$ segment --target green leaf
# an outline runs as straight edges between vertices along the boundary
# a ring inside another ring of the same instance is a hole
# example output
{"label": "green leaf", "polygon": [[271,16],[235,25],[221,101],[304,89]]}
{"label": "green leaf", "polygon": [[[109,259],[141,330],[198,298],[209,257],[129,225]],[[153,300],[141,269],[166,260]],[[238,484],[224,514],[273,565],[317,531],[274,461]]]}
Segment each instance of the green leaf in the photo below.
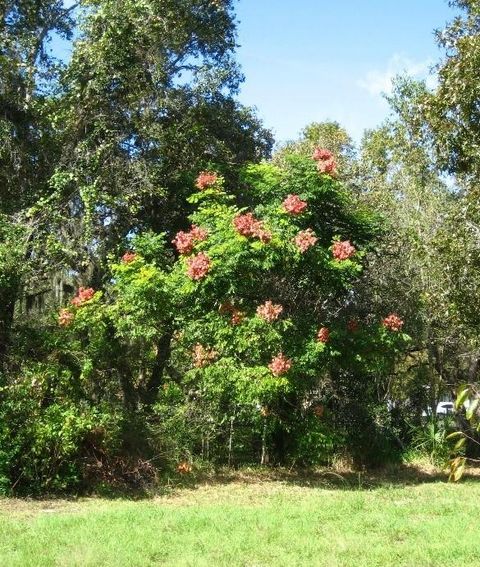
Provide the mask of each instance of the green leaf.
{"label": "green leaf", "polygon": [[478,407],[480,400],[479,398],[474,398],[476,399],[471,400],[470,404],[466,412],[466,416],[468,420],[471,420],[474,416]]}
{"label": "green leaf", "polygon": [[463,436],[464,436],[464,433],[461,431],[455,431],[446,436],[447,441],[448,440]]}
{"label": "green leaf", "polygon": [[455,401],[455,408],[458,409],[461,407],[468,397],[470,390],[470,388],[468,384],[464,384],[466,385],[461,385],[457,390],[457,397]]}
{"label": "green leaf", "polygon": [[450,469],[451,471],[449,477],[449,482],[458,482],[462,476],[464,472],[466,459],[463,457],[457,457],[450,462]]}
{"label": "green leaf", "polygon": [[454,482],[458,482],[460,480],[463,475],[465,466],[463,464],[462,466],[458,467],[456,471],[453,474],[453,480]]}

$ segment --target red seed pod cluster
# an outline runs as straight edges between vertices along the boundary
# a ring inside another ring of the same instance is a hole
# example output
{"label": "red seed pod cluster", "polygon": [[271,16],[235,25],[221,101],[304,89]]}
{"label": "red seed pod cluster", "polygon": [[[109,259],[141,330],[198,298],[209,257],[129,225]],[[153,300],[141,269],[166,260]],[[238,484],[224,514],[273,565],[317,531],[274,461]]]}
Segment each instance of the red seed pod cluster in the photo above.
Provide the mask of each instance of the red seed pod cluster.
{"label": "red seed pod cluster", "polygon": [[354,319],[350,319],[347,323],[346,327],[349,332],[354,332],[358,331],[359,327],[359,325],[358,321]]}
{"label": "red seed pod cluster", "polygon": [[396,313],[392,313],[383,319],[382,323],[385,328],[391,331],[396,332],[400,331],[405,323]]}
{"label": "red seed pod cluster", "polygon": [[243,236],[248,237],[255,237],[261,240],[262,242],[267,243],[271,240],[272,236],[270,232],[264,228],[263,221],[256,219],[252,213],[238,214],[233,220],[233,224],[237,232]]}
{"label": "red seed pod cluster", "polygon": [[274,376],[279,376],[283,375],[288,372],[292,365],[292,360],[288,358],[281,352],[275,356],[269,364],[268,367]]}
{"label": "red seed pod cluster", "polygon": [[193,348],[192,355],[194,366],[197,368],[202,368],[213,362],[217,358],[218,353],[212,349],[205,347],[200,343],[196,343]]}
{"label": "red seed pod cluster", "polygon": [[197,177],[195,185],[198,189],[202,191],[206,189],[215,187],[219,180],[219,176],[216,173],[208,171],[203,171]]}
{"label": "red seed pod cluster", "polygon": [[68,309],[66,308],[62,308],[58,316],[58,324],[63,327],[68,327],[73,321],[75,317],[74,313]]}
{"label": "red seed pod cluster", "polygon": [[126,264],[128,264],[134,262],[137,258],[138,257],[137,254],[131,251],[128,251],[124,253],[122,257],[122,262]]}
{"label": "red seed pod cluster", "polygon": [[321,327],[318,332],[317,335],[317,341],[325,344],[329,341],[330,337],[330,331],[328,327]]}
{"label": "red seed pod cluster", "polygon": [[328,149],[316,147],[314,151],[312,157],[317,163],[317,168],[320,173],[327,174],[334,176],[336,172],[337,165],[333,155]]}
{"label": "red seed pod cluster", "polygon": [[284,210],[288,213],[292,215],[300,215],[306,210],[308,206],[307,202],[302,200],[298,195],[290,194],[285,198],[282,204]]}
{"label": "red seed pod cluster", "polygon": [[200,253],[187,259],[187,275],[193,280],[199,280],[205,277],[210,270],[212,264],[210,259],[206,253],[200,252]]}
{"label": "red seed pod cluster", "polygon": [[338,241],[333,244],[332,250],[332,254],[335,260],[339,261],[343,261],[349,259],[356,254],[356,248],[351,244],[349,240],[345,241]]}
{"label": "red seed pod cluster", "polygon": [[245,316],[244,312],[235,307],[229,302],[221,303],[219,310],[221,314],[227,314],[231,315],[230,322],[233,326],[239,325],[244,320]]}
{"label": "red seed pod cluster", "polygon": [[309,248],[315,245],[318,239],[312,229],[309,228],[299,232],[294,239],[295,244],[301,253],[305,253]]}
{"label": "red seed pod cluster", "polygon": [[193,224],[189,232],[181,231],[178,232],[172,242],[177,249],[180,254],[185,255],[190,254],[197,243],[206,240],[208,234],[206,230],[199,227]]}
{"label": "red seed pod cluster", "polygon": [[314,150],[312,157],[314,161],[325,161],[329,160],[333,158],[333,153],[329,150],[325,148],[317,147]]}
{"label": "red seed pod cluster", "polygon": [[234,307],[231,313],[231,318],[230,323],[234,326],[241,324],[245,317],[245,314],[241,311],[235,308]]}
{"label": "red seed pod cluster", "polygon": [[78,290],[77,295],[71,300],[71,304],[76,307],[80,307],[93,298],[95,291],[93,288],[86,288],[80,287]]}
{"label": "red seed pod cluster", "polygon": [[262,318],[268,322],[272,322],[278,319],[283,310],[283,306],[279,304],[274,304],[269,300],[263,304],[257,307],[256,311],[258,316]]}

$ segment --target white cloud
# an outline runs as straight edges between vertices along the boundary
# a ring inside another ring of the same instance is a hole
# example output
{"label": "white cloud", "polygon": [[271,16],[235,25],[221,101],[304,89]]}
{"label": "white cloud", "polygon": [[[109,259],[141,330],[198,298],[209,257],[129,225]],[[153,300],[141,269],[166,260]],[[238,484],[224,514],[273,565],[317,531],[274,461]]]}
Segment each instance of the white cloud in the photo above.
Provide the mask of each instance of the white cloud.
{"label": "white cloud", "polygon": [[386,69],[382,71],[376,70],[369,71],[364,78],[358,81],[358,85],[369,92],[372,96],[379,96],[383,94],[390,94],[392,91],[392,80],[398,75],[402,75],[406,74],[417,79],[426,79],[427,85],[430,88],[435,86],[435,77],[429,74],[429,70],[432,65],[431,59],[421,62],[416,62],[400,54],[394,54],[388,62]]}

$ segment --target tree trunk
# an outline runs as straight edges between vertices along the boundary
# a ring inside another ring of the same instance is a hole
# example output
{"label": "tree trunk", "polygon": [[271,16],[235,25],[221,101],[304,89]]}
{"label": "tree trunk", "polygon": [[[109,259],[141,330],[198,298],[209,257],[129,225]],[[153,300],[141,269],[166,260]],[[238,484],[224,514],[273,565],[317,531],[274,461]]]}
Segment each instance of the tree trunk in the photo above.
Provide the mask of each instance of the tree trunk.
{"label": "tree trunk", "polygon": [[267,465],[269,461],[269,459],[267,447],[267,417],[265,417],[264,420],[262,435],[261,461],[260,462],[261,465]]}
{"label": "tree trunk", "polygon": [[6,359],[7,351],[14,314],[16,296],[15,292],[9,291],[11,292],[0,295],[0,303],[1,307],[0,316],[0,370],[4,367]]}
{"label": "tree trunk", "polygon": [[171,343],[173,335],[173,331],[169,328],[160,339],[157,344],[157,350],[155,362],[149,379],[145,387],[142,398],[144,403],[147,405],[152,405],[156,400],[162,381],[165,368],[170,358],[171,350]]}
{"label": "tree trunk", "polygon": [[476,353],[472,356],[469,367],[468,374],[468,382],[471,383],[475,382],[478,372],[480,360],[478,351],[477,353]]}

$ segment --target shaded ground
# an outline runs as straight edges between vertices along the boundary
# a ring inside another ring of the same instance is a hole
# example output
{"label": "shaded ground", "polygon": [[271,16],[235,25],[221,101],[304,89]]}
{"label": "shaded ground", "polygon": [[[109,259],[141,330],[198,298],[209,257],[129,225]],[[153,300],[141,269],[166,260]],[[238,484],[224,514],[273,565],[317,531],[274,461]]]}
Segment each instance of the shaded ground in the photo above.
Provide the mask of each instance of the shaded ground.
{"label": "shaded ground", "polygon": [[[228,486],[254,485],[267,492],[270,484],[275,485],[279,483],[294,487],[312,488],[348,491],[359,491],[398,488],[433,483],[448,484],[448,470],[443,470],[427,465],[395,465],[377,470],[354,471],[349,469],[294,469],[262,467],[243,468],[238,470],[225,468],[212,472],[198,471],[191,474],[179,475],[169,479],[162,486],[143,491],[136,490],[110,489],[86,497],[78,496],[65,497],[55,496],[15,498],[0,498],[0,514],[6,513],[31,515],[42,511],[48,513],[65,510],[71,511],[80,510],[90,502],[113,500],[137,501],[142,500],[159,500],[166,503],[187,497],[197,491],[215,493],[219,487]],[[460,484],[480,483],[480,467],[469,467],[465,473]]]}

